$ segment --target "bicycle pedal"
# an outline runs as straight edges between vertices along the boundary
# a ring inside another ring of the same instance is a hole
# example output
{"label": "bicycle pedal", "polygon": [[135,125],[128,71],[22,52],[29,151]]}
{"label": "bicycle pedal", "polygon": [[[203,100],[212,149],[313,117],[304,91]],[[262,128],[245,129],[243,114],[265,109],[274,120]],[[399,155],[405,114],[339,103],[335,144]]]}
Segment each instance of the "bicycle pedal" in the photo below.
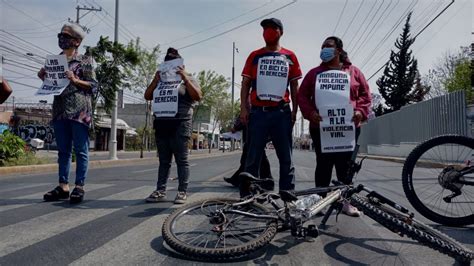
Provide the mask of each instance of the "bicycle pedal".
{"label": "bicycle pedal", "polygon": [[319,231],[317,227],[315,226],[317,225],[308,225],[307,229],[306,227],[306,232],[307,236],[309,236],[315,238],[319,236]]}

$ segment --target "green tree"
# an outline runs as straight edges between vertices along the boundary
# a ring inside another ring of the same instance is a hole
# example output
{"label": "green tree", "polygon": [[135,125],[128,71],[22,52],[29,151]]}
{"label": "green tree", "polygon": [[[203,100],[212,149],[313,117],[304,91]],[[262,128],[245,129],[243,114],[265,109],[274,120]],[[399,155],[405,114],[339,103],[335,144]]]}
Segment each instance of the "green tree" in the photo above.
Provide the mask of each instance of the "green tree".
{"label": "green tree", "polygon": [[464,59],[459,61],[454,70],[452,76],[448,77],[443,83],[443,84],[448,92],[452,92],[460,90],[464,90],[466,93],[466,98],[468,102],[473,102],[474,98],[471,82],[472,71],[471,68],[471,63],[469,59]]}
{"label": "green tree", "polygon": [[[110,113],[114,104],[115,94],[127,81],[127,77],[124,69],[131,66],[138,64],[139,60],[138,54],[132,44],[126,45],[110,41],[107,37],[101,36],[99,41],[95,47],[87,47],[87,54],[91,54],[97,63],[96,75],[98,82],[98,88],[97,92],[94,96],[93,94],[92,105],[94,112],[99,101],[100,102],[105,112]],[[99,121],[96,118],[95,121]]]}
{"label": "green tree", "polygon": [[[129,65],[124,70],[128,79],[125,87],[136,93],[143,95],[144,92],[149,84],[151,83],[158,68],[158,62],[160,53],[159,44],[149,51],[140,45],[140,40],[138,37],[135,42],[130,44],[130,45],[136,52],[138,56],[138,63],[135,65]],[[145,143],[151,139],[149,134],[148,125],[151,115],[151,102],[146,100],[144,113],[145,117],[145,125],[143,129],[144,134],[141,134],[140,158],[143,158],[143,154]]]}
{"label": "green tree", "polygon": [[[213,126],[212,136],[214,137],[215,129],[225,116],[223,113],[225,113],[226,105],[226,101],[229,101],[230,95],[226,92],[230,85],[228,79],[222,75],[210,70],[204,71],[204,70],[195,75],[195,76],[201,88],[203,96],[202,100],[196,108],[194,114],[197,114],[201,108],[205,107],[209,108],[211,113],[210,115],[212,120],[211,123]],[[211,152],[212,145],[209,145],[209,152]]]}
{"label": "green tree", "polygon": [[409,47],[414,43],[415,39],[411,38],[410,31],[411,26],[410,24],[411,12],[407,17],[403,30],[398,39],[396,40],[395,45],[397,52],[391,51],[390,60],[386,66],[384,71],[384,75],[377,81],[377,85],[382,96],[385,100],[385,104],[388,108],[385,110],[389,112],[395,111],[408,104],[417,101],[413,97],[412,91],[417,73],[417,60],[412,56],[412,52]]}

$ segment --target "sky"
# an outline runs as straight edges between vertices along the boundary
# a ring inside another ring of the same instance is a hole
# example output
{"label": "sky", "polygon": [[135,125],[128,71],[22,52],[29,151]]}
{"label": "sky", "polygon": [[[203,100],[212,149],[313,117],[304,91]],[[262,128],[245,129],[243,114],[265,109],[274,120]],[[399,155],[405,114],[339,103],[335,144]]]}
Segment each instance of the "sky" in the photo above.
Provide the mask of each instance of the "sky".
{"label": "sky", "polygon": [[[274,17],[281,19],[284,26],[284,33],[281,39],[282,46],[295,52],[298,58],[304,74],[320,63],[319,54],[321,44],[327,36],[335,35],[341,38],[353,64],[360,68],[367,79],[388,60],[390,52],[397,37],[401,33],[407,11],[412,9],[412,35],[416,34],[451,1],[417,0],[211,0],[119,0],[120,43],[139,37],[148,49],[158,44],[164,52],[170,46],[178,48],[184,59],[187,71],[212,70],[231,78],[232,68],[232,42],[236,42],[235,66],[236,82],[241,83],[240,74],[246,59],[250,52],[263,46],[262,29],[259,24],[263,18]],[[79,21],[91,29],[81,46],[97,44],[100,35],[114,37],[113,25],[115,0],[0,0],[1,19],[0,43],[2,47],[0,51],[6,59],[3,65],[3,75],[10,80],[30,85],[34,88],[12,83],[17,102],[37,102],[42,99],[51,102],[51,97],[38,97],[33,95],[42,82],[36,76],[36,70],[40,65],[32,62],[31,57],[41,61],[37,56],[59,52],[56,35],[68,18],[76,19],[76,5],[102,7],[102,11],[89,13]],[[472,17],[474,9],[470,0],[457,0],[417,38],[412,48],[422,75],[428,72],[445,52],[458,50],[460,46],[467,46],[471,43],[474,24]],[[377,92],[375,81],[381,75],[381,71],[368,81],[372,92]],[[137,102],[141,100],[141,95],[126,96],[126,101]],[[39,47],[34,49],[16,36]],[[6,52],[6,48],[17,50],[22,54]],[[32,56],[23,55],[27,50],[31,50]],[[236,85],[235,98],[240,94]]]}

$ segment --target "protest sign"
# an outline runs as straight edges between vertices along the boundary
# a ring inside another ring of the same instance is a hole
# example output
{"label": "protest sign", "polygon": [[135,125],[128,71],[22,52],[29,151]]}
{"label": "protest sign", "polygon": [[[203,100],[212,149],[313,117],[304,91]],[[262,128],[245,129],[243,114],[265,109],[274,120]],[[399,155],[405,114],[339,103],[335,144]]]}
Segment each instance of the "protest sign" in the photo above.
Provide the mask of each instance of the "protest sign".
{"label": "protest sign", "polygon": [[288,85],[289,63],[286,57],[279,55],[274,56],[267,56],[259,58],[257,68],[257,77],[256,81],[257,93],[258,98],[262,100],[280,101],[282,100]]}
{"label": "protest sign", "polygon": [[172,117],[176,116],[178,108],[178,93],[179,87],[182,83],[182,79],[180,75],[176,73],[178,70],[178,66],[183,66],[183,59],[179,58],[174,60],[166,61],[160,65],[160,80],[158,84],[153,93],[153,100],[152,104],[153,112],[156,117]]}
{"label": "protest sign", "polygon": [[69,70],[67,60],[65,55],[47,55],[46,58],[44,67],[46,72],[44,81],[42,85],[35,94],[38,95],[60,95],[69,84],[70,80],[67,78],[66,71]]}
{"label": "protest sign", "polygon": [[316,78],[315,91],[315,103],[323,120],[320,123],[321,149],[322,153],[353,151],[355,144],[355,124],[351,121],[354,113],[352,104],[350,102],[350,75],[344,71],[334,70],[319,73]]}

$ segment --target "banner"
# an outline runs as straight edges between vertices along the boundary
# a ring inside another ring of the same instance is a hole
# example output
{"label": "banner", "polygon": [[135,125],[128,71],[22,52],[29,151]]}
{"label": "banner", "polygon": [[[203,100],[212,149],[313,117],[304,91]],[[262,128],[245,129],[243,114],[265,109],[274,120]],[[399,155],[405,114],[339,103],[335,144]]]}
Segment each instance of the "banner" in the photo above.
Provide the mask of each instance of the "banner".
{"label": "banner", "polygon": [[354,113],[352,104],[350,102],[350,75],[344,71],[334,70],[330,70],[317,75],[315,87],[315,103],[323,120],[320,123],[321,149],[322,153],[341,152],[353,151],[355,146],[355,124],[351,121]]}
{"label": "banner", "polygon": [[153,112],[156,117],[172,117],[176,116],[178,110],[179,88],[182,82],[182,79],[180,75],[176,73],[179,66],[183,66],[183,59],[176,59],[174,60],[166,61],[160,65],[160,80],[158,84],[153,93],[153,100],[152,104]]}
{"label": "banner", "polygon": [[45,78],[42,85],[35,94],[38,95],[60,95],[69,84],[70,80],[67,78],[66,71],[69,70],[67,60],[65,55],[47,55],[46,58],[44,67],[46,71]]}
{"label": "banner", "polygon": [[260,100],[269,100],[278,102],[282,100],[285,94],[288,84],[289,67],[289,63],[286,57],[280,55],[276,56],[266,56],[258,59],[256,86],[257,88],[257,95]]}

